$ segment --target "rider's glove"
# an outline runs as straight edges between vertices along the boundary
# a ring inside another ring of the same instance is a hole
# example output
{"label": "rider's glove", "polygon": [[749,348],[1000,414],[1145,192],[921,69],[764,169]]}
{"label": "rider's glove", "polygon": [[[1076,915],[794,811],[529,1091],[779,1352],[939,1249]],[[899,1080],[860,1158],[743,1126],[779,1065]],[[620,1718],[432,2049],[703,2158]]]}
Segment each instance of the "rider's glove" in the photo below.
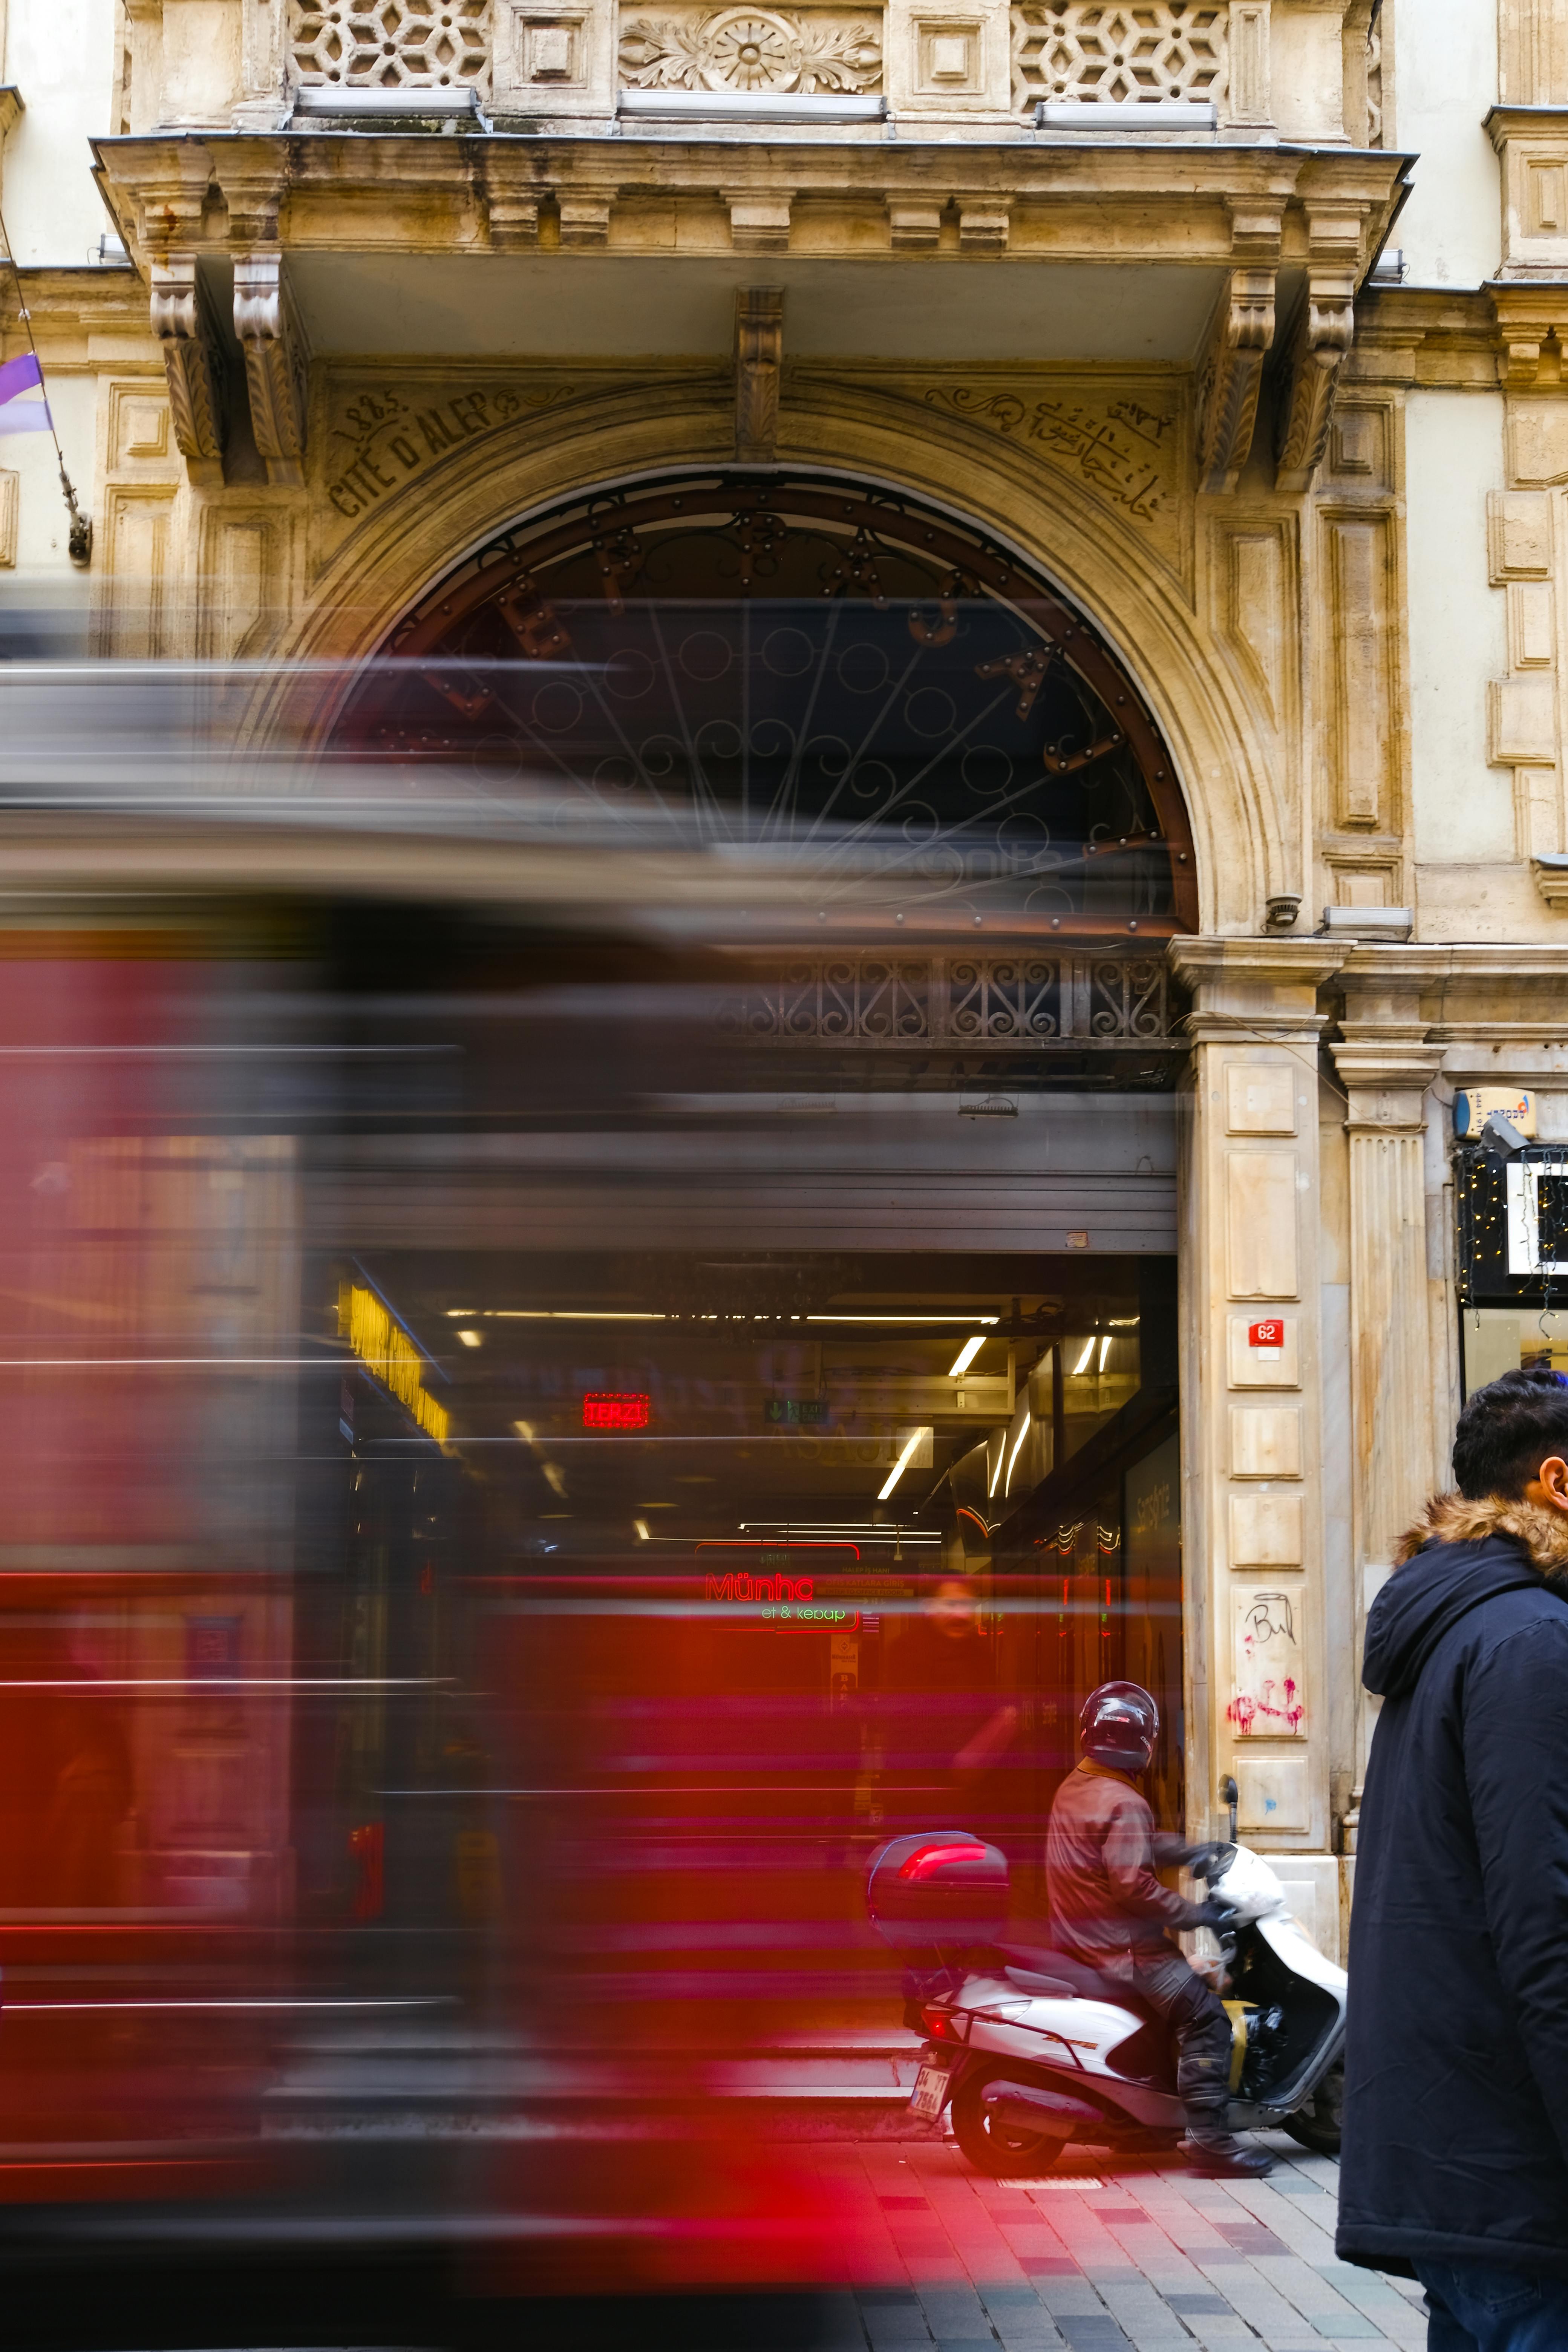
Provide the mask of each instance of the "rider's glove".
{"label": "rider's glove", "polygon": [[1220,1933],[1226,1932],[1237,1919],[1237,1906],[1219,1898],[1211,1896],[1199,1908],[1194,1925],[1210,1927]]}
{"label": "rider's glove", "polygon": [[1218,1875],[1235,1857],[1236,1847],[1226,1843],[1222,1842],[1202,1844],[1191,1850],[1186,1858],[1188,1866],[1195,1876],[1206,1879]]}

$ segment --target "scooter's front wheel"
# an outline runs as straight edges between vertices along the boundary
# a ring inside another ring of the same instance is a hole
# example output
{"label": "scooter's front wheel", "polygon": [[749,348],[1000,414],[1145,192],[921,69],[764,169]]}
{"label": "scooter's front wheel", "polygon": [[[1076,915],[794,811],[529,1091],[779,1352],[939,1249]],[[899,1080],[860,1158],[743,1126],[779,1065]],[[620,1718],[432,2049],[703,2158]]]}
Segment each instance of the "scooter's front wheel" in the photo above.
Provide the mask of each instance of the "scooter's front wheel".
{"label": "scooter's front wheel", "polygon": [[975,2069],[961,2084],[951,2100],[953,2130],[961,2149],[973,2165],[993,2178],[1035,2177],[1051,2170],[1071,2137],[1071,2125],[1065,2118],[1060,2133],[1033,2133],[1005,2124],[983,2105],[985,2086],[998,2079],[1016,2079],[1016,2069],[999,2064]]}
{"label": "scooter's front wheel", "polygon": [[1310,2101],[1284,2120],[1283,2128],[1300,2144],[1316,2153],[1335,2157],[1341,2153],[1344,2085],[1342,2063],[1334,2065],[1316,2086]]}

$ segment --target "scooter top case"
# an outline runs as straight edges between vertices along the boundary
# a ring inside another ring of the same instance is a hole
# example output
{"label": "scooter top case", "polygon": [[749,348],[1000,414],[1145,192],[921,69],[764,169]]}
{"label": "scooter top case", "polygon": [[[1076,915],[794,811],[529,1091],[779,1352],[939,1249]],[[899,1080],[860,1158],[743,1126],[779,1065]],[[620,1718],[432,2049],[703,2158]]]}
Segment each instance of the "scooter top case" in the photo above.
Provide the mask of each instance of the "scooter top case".
{"label": "scooter top case", "polygon": [[965,1947],[994,1945],[1005,1933],[1009,1885],[1008,1864],[1004,1852],[966,1830],[941,1830],[891,1838],[874,1852],[868,1866],[866,1898],[868,1916],[887,1941],[905,1958],[934,1951],[959,1953]]}

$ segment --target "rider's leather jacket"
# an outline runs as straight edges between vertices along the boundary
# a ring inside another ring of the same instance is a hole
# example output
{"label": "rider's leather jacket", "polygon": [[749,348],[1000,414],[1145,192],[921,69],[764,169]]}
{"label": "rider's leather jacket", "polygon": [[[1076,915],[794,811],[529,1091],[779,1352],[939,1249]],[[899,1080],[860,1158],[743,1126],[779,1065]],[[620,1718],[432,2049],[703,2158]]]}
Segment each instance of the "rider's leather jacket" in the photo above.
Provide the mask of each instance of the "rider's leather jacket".
{"label": "rider's leather jacket", "polygon": [[1188,1860],[1195,1850],[1173,1834],[1157,1831],[1151,1806],[1128,1777],[1086,1759],[1063,1781],[1054,1801],[1047,1832],[1046,1861],[1053,1946],[1092,1965],[1115,1958],[1170,1952],[1169,1933],[1204,1924],[1201,1907],[1160,1884],[1154,1870]]}

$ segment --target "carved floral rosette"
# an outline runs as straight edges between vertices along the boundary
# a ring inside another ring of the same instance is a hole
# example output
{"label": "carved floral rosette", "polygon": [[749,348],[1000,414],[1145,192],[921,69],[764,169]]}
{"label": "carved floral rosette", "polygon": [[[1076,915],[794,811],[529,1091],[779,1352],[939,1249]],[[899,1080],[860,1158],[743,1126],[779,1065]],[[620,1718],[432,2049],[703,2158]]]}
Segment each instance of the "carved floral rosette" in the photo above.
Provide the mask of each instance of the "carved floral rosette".
{"label": "carved floral rosette", "polygon": [[820,11],[789,15],[753,7],[629,19],[622,28],[619,53],[621,83],[629,88],[703,90],[731,94],[864,93],[881,87],[882,49],[879,27],[872,23]]}

